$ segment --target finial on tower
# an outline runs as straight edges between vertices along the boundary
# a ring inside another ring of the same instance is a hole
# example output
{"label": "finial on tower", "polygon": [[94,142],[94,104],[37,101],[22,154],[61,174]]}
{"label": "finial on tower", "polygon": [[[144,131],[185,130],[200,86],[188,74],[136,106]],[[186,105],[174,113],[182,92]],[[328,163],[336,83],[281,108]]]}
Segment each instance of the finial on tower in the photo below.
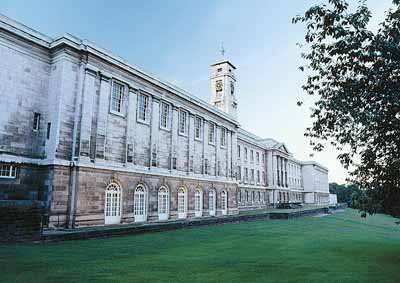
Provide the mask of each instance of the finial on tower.
{"label": "finial on tower", "polygon": [[221,44],[221,49],[220,50],[222,57],[224,57],[226,50],[225,50],[223,42]]}

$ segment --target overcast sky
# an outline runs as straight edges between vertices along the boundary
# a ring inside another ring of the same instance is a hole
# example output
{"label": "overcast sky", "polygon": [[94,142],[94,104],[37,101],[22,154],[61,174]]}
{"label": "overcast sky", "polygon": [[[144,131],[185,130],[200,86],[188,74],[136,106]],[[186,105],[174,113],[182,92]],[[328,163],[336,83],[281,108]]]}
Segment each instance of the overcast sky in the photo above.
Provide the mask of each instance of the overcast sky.
{"label": "overcast sky", "polygon": [[[347,174],[336,158],[337,152],[330,148],[309,158],[312,151],[307,138],[303,136],[306,127],[311,124],[307,102],[300,108],[295,103],[305,96],[300,88],[305,78],[297,69],[301,65],[300,52],[295,43],[301,42],[305,31],[303,26],[290,24],[292,17],[303,12],[311,5],[322,1],[300,0],[210,0],[186,1],[182,0],[136,1],[105,1],[95,0],[77,1],[60,1],[48,0],[34,1],[0,0],[0,13],[10,17],[52,37],[67,32],[94,42],[99,45],[126,59],[131,63],[174,84],[207,101],[210,101],[211,92],[209,80],[210,74],[209,65],[222,58],[219,49],[222,41],[226,50],[226,57],[236,66],[238,109],[239,121],[244,128],[262,137],[271,137],[285,143],[297,159],[304,160],[315,160],[328,167],[330,181],[343,182]],[[384,12],[390,5],[391,0],[368,0],[368,4],[373,14],[371,27],[375,28],[384,16]]]}

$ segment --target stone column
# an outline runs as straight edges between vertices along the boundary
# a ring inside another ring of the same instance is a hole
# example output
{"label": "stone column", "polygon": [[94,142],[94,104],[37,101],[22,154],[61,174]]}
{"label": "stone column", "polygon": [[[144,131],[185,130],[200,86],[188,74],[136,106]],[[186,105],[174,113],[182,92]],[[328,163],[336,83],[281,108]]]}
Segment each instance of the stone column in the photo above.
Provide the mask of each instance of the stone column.
{"label": "stone column", "polygon": [[126,134],[127,138],[126,149],[126,163],[130,164],[135,163],[135,147],[136,125],[136,119],[137,97],[137,90],[133,89],[134,88],[129,87],[128,97],[127,98],[128,102],[127,109],[127,130]]}
{"label": "stone column", "polygon": [[95,88],[95,83],[96,73],[86,68],[85,76],[83,96],[82,103],[82,110],[80,128],[80,159],[83,160],[90,161],[89,155],[90,151],[90,140],[92,119],[93,105],[94,97],[96,89]]}
{"label": "stone column", "polygon": [[108,114],[109,110],[109,103],[111,88],[111,82],[110,78],[103,75],[101,75],[100,82],[99,104],[98,115],[97,127],[96,142],[96,161],[104,161],[105,155],[105,150]]}
{"label": "stone column", "polygon": [[[151,100],[151,119],[150,128],[151,126],[150,135],[150,162],[149,166],[151,170],[153,167],[157,167],[158,163],[158,147],[159,125],[159,121],[160,103],[159,99],[153,96]],[[154,164],[155,166],[152,165]]]}
{"label": "stone column", "polygon": [[188,172],[186,172],[190,175],[193,174],[191,170],[192,168],[194,171],[194,162],[193,158],[194,152],[194,142],[195,136],[194,121],[195,117],[192,113],[188,113],[188,121],[189,125],[188,134],[188,146],[189,144],[188,151]]}

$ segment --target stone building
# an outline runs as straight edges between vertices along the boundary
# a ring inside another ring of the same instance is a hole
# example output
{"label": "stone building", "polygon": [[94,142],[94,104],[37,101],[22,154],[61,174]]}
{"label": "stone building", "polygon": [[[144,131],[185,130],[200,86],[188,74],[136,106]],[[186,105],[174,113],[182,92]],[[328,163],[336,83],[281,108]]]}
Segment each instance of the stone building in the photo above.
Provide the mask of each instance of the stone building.
{"label": "stone building", "polygon": [[169,83],[150,75],[115,55],[89,42],[68,34],[55,38],[51,38],[4,16],[0,16],[0,199],[36,199],[45,202],[50,218],[50,223],[70,227],[151,221],[236,214],[242,209],[264,208],[283,203],[329,204],[328,169],[314,162],[297,161],[284,144],[272,139],[263,139],[241,128],[237,118],[238,96],[235,92],[235,66],[227,60],[211,64],[211,103],[206,102]]}

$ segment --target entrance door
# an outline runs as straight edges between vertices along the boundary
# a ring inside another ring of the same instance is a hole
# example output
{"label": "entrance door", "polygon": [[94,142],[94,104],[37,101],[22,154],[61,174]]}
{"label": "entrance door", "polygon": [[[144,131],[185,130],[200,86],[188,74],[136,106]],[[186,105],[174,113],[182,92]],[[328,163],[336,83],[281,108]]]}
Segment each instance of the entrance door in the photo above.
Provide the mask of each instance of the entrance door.
{"label": "entrance door", "polygon": [[121,190],[119,186],[117,184],[111,183],[111,184],[107,186],[106,190],[105,203],[105,223],[106,225],[111,224],[119,224],[121,220]]}

